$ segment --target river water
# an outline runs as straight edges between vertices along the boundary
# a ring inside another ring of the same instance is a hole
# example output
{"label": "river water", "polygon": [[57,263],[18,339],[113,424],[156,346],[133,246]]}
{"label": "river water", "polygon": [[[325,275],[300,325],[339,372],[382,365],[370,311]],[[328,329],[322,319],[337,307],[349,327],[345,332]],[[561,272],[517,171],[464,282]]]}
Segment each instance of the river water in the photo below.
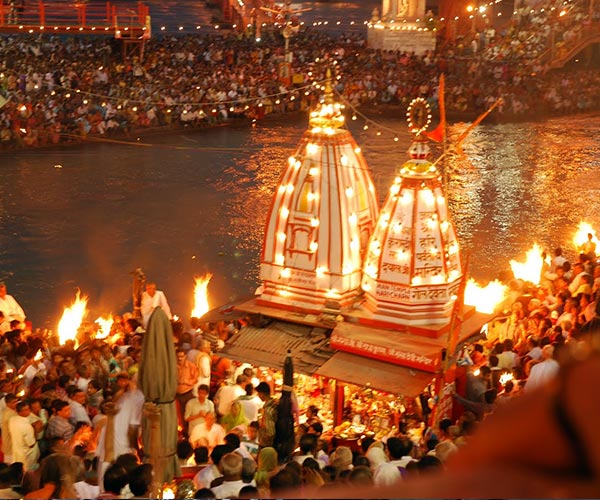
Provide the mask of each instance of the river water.
{"label": "river water", "polygon": [[[213,307],[252,292],[258,283],[258,269],[265,216],[282,169],[308,124],[305,114],[258,123],[254,128],[247,124],[140,138],[137,145],[94,143],[56,149],[2,153],[0,160],[0,275],[36,325],[54,327],[78,287],[90,297],[91,315],[131,310],[129,272],[139,266],[166,292],[174,312],[187,319],[191,311],[194,274],[214,273],[208,290]],[[464,143],[465,158],[449,161],[449,202],[464,253],[470,254],[470,274],[482,282],[509,268],[509,258],[522,259],[534,241],[548,248],[563,244],[571,258],[575,255],[570,239],[582,219],[600,229],[600,113],[520,124],[483,124]],[[377,118],[382,135],[372,126],[365,132],[359,120],[348,125],[367,158],[381,201],[385,197],[396,167],[405,161],[410,139],[402,119]],[[466,125],[453,124],[450,135],[457,135]],[[398,143],[384,127],[398,130]]]}

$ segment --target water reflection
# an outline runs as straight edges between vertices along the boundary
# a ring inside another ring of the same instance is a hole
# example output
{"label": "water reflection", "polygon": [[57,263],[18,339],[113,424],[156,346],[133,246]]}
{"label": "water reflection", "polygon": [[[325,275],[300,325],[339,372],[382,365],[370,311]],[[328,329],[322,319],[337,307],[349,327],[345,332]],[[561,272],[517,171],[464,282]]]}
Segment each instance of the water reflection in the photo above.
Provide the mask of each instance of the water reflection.
{"label": "water reflection", "polygon": [[[155,147],[91,144],[67,149],[3,154],[0,160],[0,275],[36,323],[56,324],[64,304],[70,302],[77,286],[89,296],[93,314],[129,310],[129,272],[141,265],[168,295],[174,311],[186,318],[192,306],[194,274],[215,273],[209,288],[213,306],[251,292],[257,284],[264,223],[272,195],[287,158],[292,154],[308,123],[305,115],[249,126],[238,126],[142,139]],[[470,257],[470,273],[478,280],[496,277],[499,272],[509,268],[508,259],[522,257],[535,241],[547,249],[563,244],[569,257],[575,257],[570,241],[581,219],[600,229],[600,155],[597,142],[600,115],[556,119],[543,124],[481,125],[466,141],[463,148],[469,160],[450,160],[449,202],[463,249]],[[390,135],[377,136],[372,127],[365,131],[357,121],[349,125],[371,168],[380,201],[385,198],[396,169],[405,161],[409,139],[402,119],[382,118],[377,121],[399,132],[400,141],[395,143]],[[451,135],[458,135],[465,125],[453,126]]]}

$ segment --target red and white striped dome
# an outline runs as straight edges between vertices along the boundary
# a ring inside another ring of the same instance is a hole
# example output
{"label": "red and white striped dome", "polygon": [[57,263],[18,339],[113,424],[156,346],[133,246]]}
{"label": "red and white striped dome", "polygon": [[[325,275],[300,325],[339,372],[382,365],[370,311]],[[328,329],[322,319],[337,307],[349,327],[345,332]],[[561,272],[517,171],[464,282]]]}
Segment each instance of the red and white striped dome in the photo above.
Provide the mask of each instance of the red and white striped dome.
{"label": "red and white striped dome", "polygon": [[295,310],[318,312],[326,308],[342,308],[348,306],[360,292],[362,265],[369,238],[373,231],[378,213],[377,198],[369,170],[360,150],[349,131],[342,128],[344,121],[340,105],[333,102],[333,93],[328,82],[325,98],[311,115],[310,129],[305,132],[294,155],[290,157],[274,197],[266,226],[261,265],[261,276],[263,287],[259,302]]}
{"label": "red and white striped dome", "polygon": [[409,151],[411,159],[400,168],[381,211],[377,224],[370,241],[364,268],[362,287],[365,292],[367,309],[371,312],[371,319],[379,322],[421,327],[432,326],[437,328],[449,323],[452,310],[462,275],[459,247],[454,227],[449,213],[440,178],[436,168],[428,159],[430,147],[418,134]]}

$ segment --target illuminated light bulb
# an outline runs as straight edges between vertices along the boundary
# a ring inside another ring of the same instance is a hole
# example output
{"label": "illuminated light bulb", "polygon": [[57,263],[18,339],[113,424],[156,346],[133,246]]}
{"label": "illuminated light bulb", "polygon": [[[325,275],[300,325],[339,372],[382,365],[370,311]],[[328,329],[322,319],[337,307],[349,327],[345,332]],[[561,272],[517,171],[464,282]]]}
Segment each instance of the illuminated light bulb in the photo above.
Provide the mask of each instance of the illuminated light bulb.
{"label": "illuminated light bulb", "polygon": [[405,262],[409,259],[410,253],[403,250],[401,250],[396,253],[396,260],[399,262]]}
{"label": "illuminated light bulb", "polygon": [[283,278],[289,278],[291,275],[291,271],[289,268],[285,268],[281,270],[280,276]]}
{"label": "illuminated light bulb", "polygon": [[297,169],[300,167],[302,163],[298,160],[296,160],[294,164],[294,168]]}
{"label": "illuminated light bulb", "polygon": [[458,253],[458,245],[454,242],[448,246],[448,254],[450,255],[454,255]]}
{"label": "illuminated light bulb", "polygon": [[313,155],[319,152],[319,147],[318,145],[313,143],[309,143],[307,146],[307,153]]}
{"label": "illuminated light bulb", "polygon": [[289,184],[287,187],[287,191],[288,193],[292,193],[294,190],[294,186],[293,184]]}
{"label": "illuminated light bulb", "polygon": [[401,197],[400,202],[401,204],[406,205],[412,203],[413,199],[413,197],[412,192],[408,191],[404,191],[404,192]]}
{"label": "illuminated light bulb", "polygon": [[280,185],[278,189],[279,193],[285,193],[287,188],[286,187],[285,185]]}
{"label": "illuminated light bulb", "polygon": [[419,276],[413,276],[411,284],[414,285],[418,285],[422,284],[422,278]]}
{"label": "illuminated light bulb", "polygon": [[358,251],[359,249],[359,241],[357,238],[353,238],[350,242],[350,249],[354,251]]}
{"label": "illuminated light bulb", "polygon": [[376,266],[371,263],[369,263],[365,268],[365,273],[371,278],[375,280],[377,279],[378,275],[378,271]]}
{"label": "illuminated light bulb", "polygon": [[370,283],[367,282],[367,280],[364,280],[362,284],[362,288],[365,292],[369,292],[372,288]]}
{"label": "illuminated light bulb", "polygon": [[315,193],[311,192],[310,192],[306,194],[307,201],[313,201],[315,198]]}
{"label": "illuminated light bulb", "polygon": [[373,184],[369,184],[369,187],[368,188],[369,192],[374,193],[375,189],[374,190],[374,186]]}
{"label": "illuminated light bulb", "polygon": [[310,223],[311,226],[314,227],[318,227],[320,222],[318,218],[314,217],[315,218],[311,218]]}
{"label": "illuminated light bulb", "polygon": [[354,154],[359,154],[361,153],[361,149],[360,147],[356,147],[354,151],[356,153]]}
{"label": "illuminated light bulb", "polygon": [[459,277],[459,271],[455,269],[451,271],[450,270],[449,276],[449,280],[452,281]]}
{"label": "illuminated light bulb", "polygon": [[445,197],[442,195],[438,195],[437,197],[437,201],[438,205],[442,205],[445,204]]}
{"label": "illuminated light bulb", "polygon": [[279,241],[284,242],[286,240],[287,236],[285,233],[281,232],[279,232],[277,236]]}
{"label": "illuminated light bulb", "polygon": [[287,218],[289,215],[289,209],[285,207],[282,207],[280,211],[280,214],[282,218],[287,219]]}
{"label": "illuminated light bulb", "polygon": [[348,216],[348,221],[352,224],[354,225],[357,224],[357,217],[356,213],[351,213],[349,217]]}
{"label": "illuminated light bulb", "polygon": [[291,295],[289,291],[283,289],[278,291],[278,293],[283,297],[289,297]]}
{"label": "illuminated light bulb", "polygon": [[381,136],[381,131],[377,131],[376,135],[379,136]]}
{"label": "illuminated light bulb", "polygon": [[347,197],[352,198],[354,194],[354,191],[352,187],[347,187],[345,191]]}
{"label": "illuminated light bulb", "polygon": [[433,217],[429,219],[428,219],[426,223],[427,227],[431,230],[435,229],[437,225],[436,222],[436,221]]}
{"label": "illuminated light bulb", "polygon": [[340,164],[341,162],[342,166],[347,166],[349,162],[348,163],[348,159],[346,155],[342,155],[340,159]]}
{"label": "illuminated light bulb", "polygon": [[278,265],[283,265],[285,261],[285,259],[284,255],[280,254],[277,254],[275,257],[275,263]]}
{"label": "illuminated light bulb", "polygon": [[399,137],[395,136],[397,137],[394,137],[394,141],[397,142],[399,141]]}
{"label": "illuminated light bulb", "polygon": [[315,241],[314,241],[310,243],[309,248],[311,252],[316,252],[318,248],[318,243]]}
{"label": "illuminated light bulb", "polygon": [[449,226],[449,222],[447,220],[440,222],[440,227],[443,232],[446,232],[448,230]]}
{"label": "illuminated light bulb", "polygon": [[435,247],[431,247],[430,252],[433,255],[437,255],[438,253],[438,249]]}
{"label": "illuminated light bulb", "polygon": [[397,195],[400,190],[400,185],[396,184],[393,184],[390,188],[390,192],[393,196]]}
{"label": "illuminated light bulb", "polygon": [[430,280],[432,284],[443,284],[445,280],[443,275],[439,274],[431,277]]}
{"label": "illuminated light bulb", "polygon": [[311,167],[309,170],[309,175],[312,176],[317,176],[319,173],[319,169],[316,167]]}
{"label": "illuminated light bulb", "polygon": [[373,240],[370,246],[370,250],[373,255],[377,257],[381,254],[381,246],[378,240]]}
{"label": "illuminated light bulb", "polygon": [[402,229],[402,223],[399,222],[395,224],[394,225],[392,229],[392,230],[394,234],[398,234],[401,233]]}
{"label": "illuminated light bulb", "polygon": [[363,128],[364,130],[368,130],[369,126],[365,124]]}
{"label": "illuminated light bulb", "polygon": [[318,266],[316,269],[316,273],[317,277],[323,277],[327,271],[328,270],[326,266]]}
{"label": "illuminated light bulb", "polygon": [[434,203],[435,199],[434,195],[431,190],[425,189],[427,190],[421,190],[421,196],[423,200],[428,206],[432,206]]}
{"label": "illuminated light bulb", "polygon": [[353,115],[352,118],[353,121],[357,120],[357,116],[355,115]]}

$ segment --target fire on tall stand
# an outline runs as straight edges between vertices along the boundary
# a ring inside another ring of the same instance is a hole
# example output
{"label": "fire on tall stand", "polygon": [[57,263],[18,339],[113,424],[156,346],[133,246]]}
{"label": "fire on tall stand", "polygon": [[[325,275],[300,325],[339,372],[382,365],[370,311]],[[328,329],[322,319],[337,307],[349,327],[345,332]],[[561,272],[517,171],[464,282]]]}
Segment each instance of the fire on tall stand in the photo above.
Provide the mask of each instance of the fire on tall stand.
{"label": "fire on tall stand", "polygon": [[207,287],[210,280],[212,278],[212,274],[208,273],[201,277],[195,277],[194,302],[194,307],[191,314],[191,317],[198,318],[202,317],[205,313],[209,311],[208,296]]}
{"label": "fire on tall stand", "polygon": [[76,295],[75,300],[70,307],[65,307],[62,317],[58,325],[58,331],[59,341],[61,345],[70,340],[74,340],[77,345],[77,334],[83,320],[87,311],[88,296],[81,297],[79,290]]}

